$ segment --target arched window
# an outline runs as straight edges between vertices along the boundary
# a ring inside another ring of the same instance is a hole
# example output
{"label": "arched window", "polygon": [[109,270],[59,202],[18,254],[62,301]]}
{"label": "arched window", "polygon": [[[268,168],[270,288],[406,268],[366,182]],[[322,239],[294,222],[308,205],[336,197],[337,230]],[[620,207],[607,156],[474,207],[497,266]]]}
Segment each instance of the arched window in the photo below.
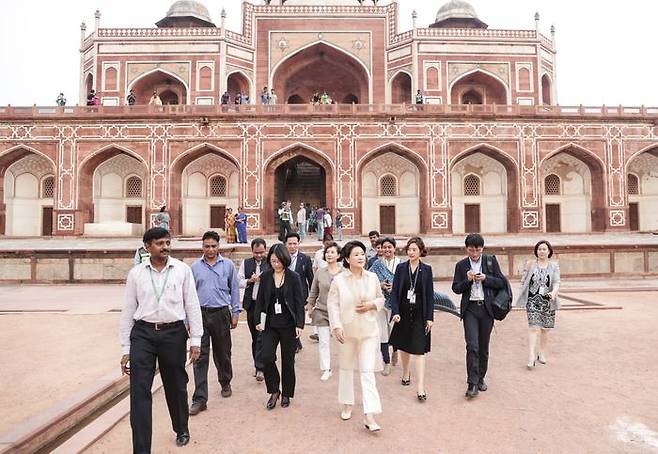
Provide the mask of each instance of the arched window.
{"label": "arched window", "polygon": [[105,72],[105,90],[112,91],[116,91],[118,84],[118,76],[116,68],[112,67],[108,67]]}
{"label": "arched window", "polygon": [[397,182],[396,178],[392,175],[384,175],[380,180],[380,196],[384,196],[388,197],[393,196],[397,196],[398,194],[397,186]]}
{"label": "arched window", "polygon": [[561,182],[560,177],[554,174],[549,174],[551,175],[546,176],[544,182],[544,191],[545,195],[561,195]]}
{"label": "arched window", "polygon": [[518,79],[519,77],[518,85],[520,91],[527,91],[531,90],[531,84],[530,73],[529,69],[525,68],[521,68],[518,72]]}
{"label": "arched window", "polygon": [[428,90],[440,90],[439,81],[439,70],[435,67],[428,67],[426,73],[426,86]]}
{"label": "arched window", "polygon": [[42,180],[41,191],[41,198],[54,198],[54,176],[47,176]]}
{"label": "arched window", "polygon": [[227,184],[226,180],[223,176],[217,175],[211,178],[209,186],[211,187],[209,191],[210,197],[227,197]]}
{"label": "arched window", "polygon": [[131,176],[126,180],[125,187],[125,198],[139,198],[143,197],[142,179],[136,176]]}
{"label": "arched window", "polygon": [[212,90],[212,69],[207,66],[203,66],[199,71],[199,89],[205,91]]}
{"label": "arched window", "polygon": [[627,190],[629,195],[639,195],[640,193],[639,181],[638,177],[634,174],[628,174],[627,179]]}
{"label": "arched window", "polygon": [[470,174],[464,177],[463,186],[463,192],[464,196],[479,196],[481,193],[481,188],[480,179],[477,175]]}

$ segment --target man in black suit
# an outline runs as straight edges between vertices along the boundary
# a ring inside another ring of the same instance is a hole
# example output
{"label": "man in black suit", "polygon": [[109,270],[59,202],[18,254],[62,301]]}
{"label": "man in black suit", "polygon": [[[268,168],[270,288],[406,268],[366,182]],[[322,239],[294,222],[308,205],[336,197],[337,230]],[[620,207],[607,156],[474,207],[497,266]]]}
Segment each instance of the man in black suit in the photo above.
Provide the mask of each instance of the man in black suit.
{"label": "man in black suit", "polygon": [[491,331],[494,323],[493,312],[491,306],[495,296],[495,290],[505,288],[505,282],[496,257],[492,256],[492,270],[488,269],[483,259],[484,238],[478,234],[469,234],[465,241],[466,251],[468,256],[456,264],[452,288],[453,292],[461,295],[460,316],[463,322],[467,353],[466,360],[468,379],[468,387],[465,396],[470,399],[487,390],[487,386],[484,380],[488,366],[489,344]]}
{"label": "man in black suit", "polygon": [[262,346],[261,333],[255,329],[260,320],[255,320],[254,309],[260,285],[260,274],[270,268],[265,258],[266,254],[266,243],[264,239],[260,238],[256,238],[251,242],[252,258],[243,260],[238,273],[239,287],[245,289],[243,299],[243,308],[247,313],[247,320],[252,340],[251,348],[255,371],[254,376],[258,382],[262,382],[264,378],[263,372],[264,368],[261,357]]}
{"label": "man in black suit", "polygon": [[[311,258],[299,251],[300,237],[298,233],[294,232],[289,232],[285,238],[285,245],[291,257],[291,262],[289,269],[293,270],[299,275],[302,285],[302,290],[304,302],[307,300],[310,288],[312,284],[314,276],[312,268],[312,263]],[[297,340],[297,348],[296,353],[298,353],[303,347],[299,338]]]}

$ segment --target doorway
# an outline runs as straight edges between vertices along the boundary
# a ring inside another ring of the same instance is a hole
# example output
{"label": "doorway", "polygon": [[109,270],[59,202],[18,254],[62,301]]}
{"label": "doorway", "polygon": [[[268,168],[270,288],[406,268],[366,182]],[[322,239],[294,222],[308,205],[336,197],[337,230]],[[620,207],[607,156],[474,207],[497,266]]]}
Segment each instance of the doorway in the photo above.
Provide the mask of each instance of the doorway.
{"label": "doorway", "polygon": [[290,200],[292,207],[299,207],[300,203],[307,203],[314,207],[326,207],[326,173],[323,167],[303,156],[298,156],[288,161],[277,168],[275,174],[274,203],[274,211],[276,212],[280,204],[284,200]]}
{"label": "doorway", "polygon": [[126,206],[126,222],[134,224],[142,224],[142,205],[138,206]]}
{"label": "doorway", "polygon": [[383,234],[396,234],[396,209],[395,205],[380,205],[379,209],[380,221],[380,232]]}
{"label": "doorway", "polygon": [[226,205],[210,205],[210,228],[218,228],[225,229],[225,221]]}
{"label": "doorway", "polygon": [[53,206],[43,206],[42,209],[42,236],[52,236],[53,232]]}
{"label": "doorway", "polygon": [[561,232],[561,210],[559,204],[546,204],[546,210],[545,208],[546,218],[546,232],[552,233],[556,233]]}
{"label": "doorway", "polygon": [[481,231],[480,214],[480,204],[464,204],[464,211],[465,231],[468,233],[477,233]]}
{"label": "doorway", "polygon": [[629,203],[629,226],[631,231],[640,231],[639,208],[639,203]]}

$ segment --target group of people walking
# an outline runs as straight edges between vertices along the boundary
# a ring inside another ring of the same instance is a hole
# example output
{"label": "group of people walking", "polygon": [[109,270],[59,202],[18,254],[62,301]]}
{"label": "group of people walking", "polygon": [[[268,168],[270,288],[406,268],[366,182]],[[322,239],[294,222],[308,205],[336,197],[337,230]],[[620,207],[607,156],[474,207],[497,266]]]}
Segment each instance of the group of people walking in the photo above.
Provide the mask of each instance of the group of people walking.
{"label": "group of people walking", "polygon": [[279,225],[279,240],[283,241],[287,234],[291,232],[297,232],[303,241],[312,232],[316,232],[318,241],[323,241],[326,234],[335,235],[338,241],[342,241],[343,215],[340,209],[337,209],[333,215],[331,209],[327,207],[317,206],[313,207],[308,203],[301,202],[294,215],[291,202],[283,200],[277,211],[277,221]]}
{"label": "group of people walking", "polygon": [[[404,248],[408,260],[396,257],[396,240],[388,237],[378,242],[382,255],[355,239],[341,246],[328,235],[314,262],[299,250],[300,236],[296,231],[287,233],[283,243],[276,243],[268,249],[265,240],[258,237],[251,242],[252,257],[243,261],[238,269],[218,252],[219,235],[211,230],[202,237],[203,255],[190,267],[168,255],[171,239],[168,230],[156,228],[147,231],[143,239],[148,258],[133,268],[127,279],[126,301],[121,317],[120,338],[124,355],[121,360],[122,371],[131,377],[131,422],[134,452],[151,452],[151,388],[157,359],[178,447],[189,443],[188,417],[206,410],[208,398],[208,367],[211,347],[223,399],[232,396],[231,330],[237,328],[240,311],[245,311],[250,333],[255,382],[265,382],[268,398],[264,406],[269,410],[290,407],[296,391],[295,355],[302,349],[301,336],[308,317],[318,341],[320,381],[332,379],[331,337],[338,342],[338,400],[341,420],[351,420],[355,403],[354,374],[358,375],[362,392],[363,423],[369,432],[382,430],[375,418],[382,412],[382,399],[377,388],[376,372],[391,374],[391,346],[402,362],[401,386],[415,384],[417,401],[426,402],[429,396],[425,383],[426,355],[431,349],[431,334],[434,324],[435,296],[432,267],[423,260],[428,251],[421,237],[409,238]],[[494,324],[494,306],[497,293],[508,285],[495,256],[483,253],[484,240],[480,234],[469,234],[465,241],[467,257],[456,263],[452,290],[462,297],[459,312],[466,342],[467,398],[472,399],[489,388],[485,380],[488,367],[490,334]],[[517,305],[526,307],[529,327],[529,370],[539,362],[545,364],[548,332],[554,326],[560,280],[559,265],[550,259],[554,252],[549,242],[541,241],[534,248],[535,259],[526,263]],[[189,358],[194,364],[195,389],[190,407],[187,402],[186,341],[190,338]],[[276,366],[278,348],[282,370]],[[240,305],[240,289],[245,289]]]}

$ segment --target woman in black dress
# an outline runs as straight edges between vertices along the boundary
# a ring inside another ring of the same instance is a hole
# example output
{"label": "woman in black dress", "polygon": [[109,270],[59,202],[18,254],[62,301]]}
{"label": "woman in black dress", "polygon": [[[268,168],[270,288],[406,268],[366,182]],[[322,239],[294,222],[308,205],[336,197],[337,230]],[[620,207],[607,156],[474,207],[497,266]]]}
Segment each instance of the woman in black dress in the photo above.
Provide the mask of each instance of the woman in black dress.
{"label": "woman in black dress", "polygon": [[[294,367],[296,343],[302,332],[305,320],[304,303],[299,275],[288,268],[291,262],[291,258],[285,246],[279,243],[272,246],[268,254],[268,259],[271,269],[263,272],[260,279],[260,285],[255,308],[256,329],[262,332],[262,359],[264,366],[264,374],[267,390],[271,396],[267,403],[267,410],[274,409],[281,394],[281,407],[288,407],[294,394],[296,380]],[[281,363],[282,373],[280,377],[276,363],[276,348],[281,343]],[[282,388],[279,387],[282,381]]]}
{"label": "woman in black dress", "polygon": [[413,237],[407,242],[406,250],[409,260],[398,265],[395,272],[390,300],[392,320],[395,323],[390,336],[389,342],[395,349],[400,350],[403,368],[402,385],[406,386],[410,385],[410,361],[413,356],[416,369],[417,391],[417,399],[423,403],[427,398],[424,381],[425,369],[425,353],[430,352],[431,342],[431,331],[433,323],[433,276],[431,266],[421,262],[421,258],[428,254],[421,238]]}

